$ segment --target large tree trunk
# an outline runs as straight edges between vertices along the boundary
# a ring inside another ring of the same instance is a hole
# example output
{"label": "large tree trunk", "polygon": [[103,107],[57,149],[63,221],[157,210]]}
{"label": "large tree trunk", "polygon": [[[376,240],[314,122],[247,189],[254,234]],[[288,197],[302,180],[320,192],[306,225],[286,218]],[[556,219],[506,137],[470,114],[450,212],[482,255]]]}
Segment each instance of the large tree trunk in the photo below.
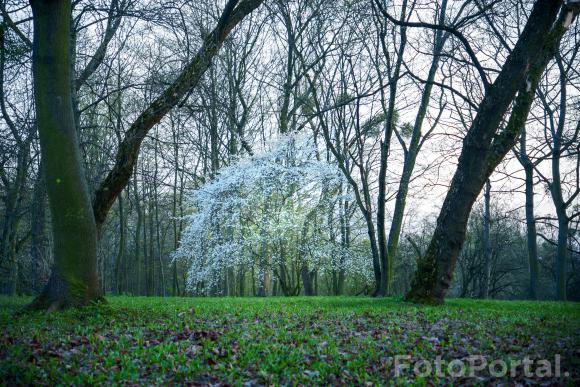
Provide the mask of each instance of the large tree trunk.
{"label": "large tree trunk", "polygon": [[97,278],[97,233],[89,195],[81,160],[72,106],[72,85],[70,60],[71,52],[70,42],[71,2],[66,0],[31,0],[34,28],[33,61],[33,71],[36,111],[44,174],[51,212],[55,262],[49,282],[33,303],[33,307],[55,309],[71,306],[83,305],[100,299],[102,295]]}
{"label": "large tree trunk", "polygon": [[[457,169],[439,215],[435,231],[427,251],[418,263],[418,268],[410,290],[405,297],[408,301],[435,304],[442,303],[450,285],[457,258],[464,241],[467,222],[472,206],[483,186],[497,165],[514,144],[523,127],[532,104],[539,79],[558,45],[562,36],[572,19],[577,15],[578,8],[574,12],[565,5],[561,17],[555,22],[563,1],[537,0],[519,39],[493,84],[488,87],[477,114],[465,138]],[[515,101],[510,118],[504,130],[496,135],[496,131],[515,97]]]}

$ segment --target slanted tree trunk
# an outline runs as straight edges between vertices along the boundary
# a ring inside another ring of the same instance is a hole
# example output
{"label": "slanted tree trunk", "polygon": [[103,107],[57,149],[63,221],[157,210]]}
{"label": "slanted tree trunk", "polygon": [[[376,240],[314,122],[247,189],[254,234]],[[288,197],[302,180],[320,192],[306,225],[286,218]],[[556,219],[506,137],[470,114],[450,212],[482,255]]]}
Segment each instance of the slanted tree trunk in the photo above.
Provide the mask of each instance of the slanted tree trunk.
{"label": "slanted tree trunk", "polygon": [[97,232],[79,149],[72,106],[71,50],[70,41],[71,11],[71,2],[66,0],[32,0],[34,32],[33,57],[33,72],[36,112],[45,180],[52,217],[52,229],[54,244],[54,267],[48,283],[33,303],[33,307],[53,310],[71,306],[84,305],[102,298],[101,290],[97,278]]}
{"label": "slanted tree trunk", "polygon": [[[519,39],[493,84],[488,86],[475,118],[465,138],[457,169],[453,178],[438,218],[437,225],[427,251],[418,263],[418,268],[412,283],[412,287],[405,297],[407,301],[434,304],[442,303],[450,285],[457,258],[464,241],[467,222],[472,206],[483,186],[497,165],[514,145],[524,125],[532,104],[540,77],[559,44],[561,38],[572,20],[577,16],[578,6],[573,10],[561,1],[538,0],[535,4],[524,29]],[[515,101],[510,118],[506,126],[500,133],[495,133],[515,97]],[[558,19],[558,12],[562,7],[563,11]]]}
{"label": "slanted tree trunk", "polygon": [[131,125],[118,149],[114,166],[96,191],[93,203],[93,208],[98,229],[102,226],[111,207],[119,194],[127,184],[136,163],[142,141],[153,126],[157,124],[170,110],[182,100],[187,93],[196,87],[226,38],[236,25],[261,4],[263,0],[229,0],[214,30],[206,36],[198,52],[181,72],[174,82],[141,113]]}

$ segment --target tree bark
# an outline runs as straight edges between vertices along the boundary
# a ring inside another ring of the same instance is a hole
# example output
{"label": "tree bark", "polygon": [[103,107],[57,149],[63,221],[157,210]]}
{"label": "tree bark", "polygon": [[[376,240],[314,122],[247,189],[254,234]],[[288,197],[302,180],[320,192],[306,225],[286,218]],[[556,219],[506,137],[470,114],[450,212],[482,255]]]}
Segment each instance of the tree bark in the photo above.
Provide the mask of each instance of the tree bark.
{"label": "tree bark", "polygon": [[[451,282],[456,260],[464,241],[467,222],[472,206],[483,186],[497,165],[515,143],[529,113],[540,77],[559,44],[561,37],[569,25],[567,18],[576,16],[578,12],[577,6],[574,10],[564,4],[560,18],[557,17],[563,1],[538,0],[535,4],[524,29],[519,39],[493,84],[488,87],[483,100],[480,104],[477,114],[465,138],[457,169],[453,178],[437,221],[437,225],[427,251],[418,263],[418,268],[412,283],[412,287],[405,297],[408,301],[433,304],[442,303]],[[517,93],[518,94],[509,120],[504,130],[496,135],[496,131]]]}
{"label": "tree bark", "polygon": [[101,290],[97,279],[97,231],[82,165],[73,112],[71,86],[70,45],[71,3],[65,0],[32,0],[34,31],[33,56],[33,72],[36,112],[45,180],[52,218],[55,264],[49,281],[42,292],[33,302],[32,307],[54,310],[70,306],[84,305],[102,298]]}

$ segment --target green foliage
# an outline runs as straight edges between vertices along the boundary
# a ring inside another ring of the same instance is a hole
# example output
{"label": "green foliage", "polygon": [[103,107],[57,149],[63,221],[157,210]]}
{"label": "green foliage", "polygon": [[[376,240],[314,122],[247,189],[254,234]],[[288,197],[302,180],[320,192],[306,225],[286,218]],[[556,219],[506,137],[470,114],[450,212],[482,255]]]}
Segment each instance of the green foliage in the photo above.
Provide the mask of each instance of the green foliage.
{"label": "green foliage", "polygon": [[5,24],[0,24],[0,33],[5,33],[5,57],[7,62],[11,63],[15,62],[22,61],[24,57],[29,55],[31,51],[29,47],[18,37],[13,34],[9,27]]}
{"label": "green foliage", "polygon": [[[553,358],[556,353],[562,355],[562,370],[572,372],[571,384],[580,377],[575,349],[580,345],[577,323],[580,317],[580,306],[575,303],[450,300],[442,307],[413,306],[396,300],[348,297],[284,298],[148,298],[112,297],[106,306],[82,308],[48,315],[42,312],[13,315],[29,300],[21,298],[0,298],[0,328],[4,333],[0,340],[0,384],[57,384],[72,385],[126,383],[133,384],[210,383],[227,382],[240,385],[246,382],[265,384],[361,384],[365,381],[379,385],[392,376],[394,355],[411,355],[413,359],[433,359],[437,354],[448,360],[476,353],[508,362],[528,355]],[[392,381],[403,385],[409,380],[405,377]],[[414,384],[423,384],[425,380],[413,379]]]}
{"label": "green foliage", "polygon": [[383,129],[383,124],[386,118],[384,113],[379,113],[371,117],[362,124],[361,130],[363,133],[367,133],[371,136],[378,136],[382,133]]}
{"label": "green foliage", "polygon": [[400,129],[401,135],[406,138],[410,138],[412,136],[413,132],[413,124],[409,122],[407,122],[403,124]]}
{"label": "green foliage", "polygon": [[[381,136],[385,129],[387,118],[386,114],[383,111],[370,117],[368,120],[364,121],[361,127],[361,131],[372,137]],[[392,124],[396,126],[399,118],[398,111],[394,110],[392,117]]]}

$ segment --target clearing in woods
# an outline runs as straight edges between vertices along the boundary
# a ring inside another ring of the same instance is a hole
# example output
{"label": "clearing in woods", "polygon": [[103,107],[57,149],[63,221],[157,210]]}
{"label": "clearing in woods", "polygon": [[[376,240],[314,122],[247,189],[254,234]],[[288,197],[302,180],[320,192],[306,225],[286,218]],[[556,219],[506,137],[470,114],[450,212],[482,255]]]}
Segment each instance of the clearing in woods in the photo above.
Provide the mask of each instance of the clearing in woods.
{"label": "clearing in woods", "polygon": [[[349,297],[247,298],[164,298],[108,297],[108,304],[51,314],[40,312],[15,314],[30,298],[0,298],[0,384],[56,384],[167,383],[256,385],[273,384],[385,384],[388,380],[396,384],[425,382],[462,384],[487,383],[500,379],[516,383],[545,382],[574,385],[580,381],[580,303],[506,301],[450,300],[442,307],[415,306],[398,300]],[[526,358],[550,360],[552,376],[541,378],[542,370],[538,362],[530,366],[532,376],[526,376],[524,366],[516,363]],[[487,363],[496,362],[492,371],[487,367],[470,377],[471,368],[480,368],[477,360],[469,356],[482,355]],[[516,376],[495,377],[505,363],[509,369],[513,368]],[[456,358],[463,362],[455,362],[449,375],[448,363]],[[440,355],[440,365],[435,364]]]}

